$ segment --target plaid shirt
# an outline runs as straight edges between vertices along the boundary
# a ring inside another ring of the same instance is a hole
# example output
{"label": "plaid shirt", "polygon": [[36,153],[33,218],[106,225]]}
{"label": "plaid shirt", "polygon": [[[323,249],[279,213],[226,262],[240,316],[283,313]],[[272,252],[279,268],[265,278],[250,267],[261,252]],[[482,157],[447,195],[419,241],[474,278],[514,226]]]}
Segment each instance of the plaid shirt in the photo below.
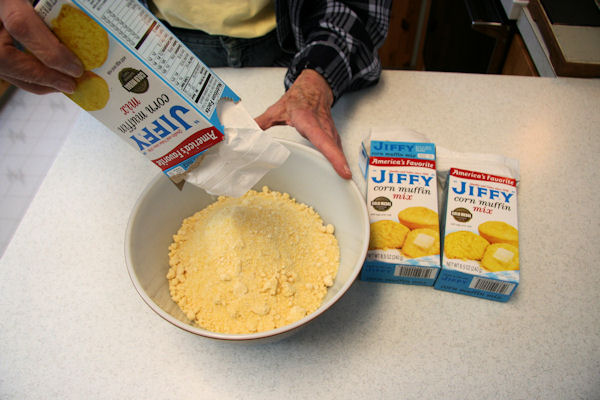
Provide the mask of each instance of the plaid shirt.
{"label": "plaid shirt", "polygon": [[282,0],[276,2],[277,31],[280,44],[285,51],[295,54],[285,78],[285,85],[288,89],[303,69],[309,68],[317,71],[327,80],[333,91],[336,100],[345,92],[362,88],[375,84],[379,79],[381,68],[377,50],[384,42],[389,24],[391,0],[346,1],[338,0]]}
{"label": "plaid shirt", "polygon": [[[381,66],[377,51],[386,38],[390,16],[391,0],[276,0],[277,37],[280,45],[284,51],[293,55],[289,68],[284,81],[286,89],[290,87],[303,69],[314,69],[326,79],[332,89],[336,101],[343,93],[373,85],[378,82],[381,71]],[[143,4],[147,6],[147,1],[139,0]]]}

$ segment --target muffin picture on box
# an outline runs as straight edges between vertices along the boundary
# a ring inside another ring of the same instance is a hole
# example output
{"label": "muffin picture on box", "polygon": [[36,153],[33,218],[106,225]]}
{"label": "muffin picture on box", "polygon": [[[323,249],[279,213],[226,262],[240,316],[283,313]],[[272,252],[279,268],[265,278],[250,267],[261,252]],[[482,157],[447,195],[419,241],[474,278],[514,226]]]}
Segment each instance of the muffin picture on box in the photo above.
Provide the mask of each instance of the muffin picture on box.
{"label": "muffin picture on box", "polygon": [[466,261],[471,260],[487,271],[494,272],[519,269],[518,234],[518,230],[512,226],[504,222],[498,221],[488,221],[478,226],[479,234],[468,231],[457,231],[446,235],[444,242],[444,256],[449,259],[457,259]]}
{"label": "muffin picture on box", "polygon": [[382,220],[371,223],[370,228],[371,235],[369,245],[369,250],[386,250],[395,249],[400,250],[403,256],[407,258],[417,258],[440,254],[438,214],[434,211],[425,207],[408,207],[398,213],[398,222],[390,220]]}
{"label": "muffin picture on box", "polygon": [[51,28],[54,33],[69,49],[75,53],[82,62],[85,72],[81,77],[77,78],[77,86],[74,93],[65,95],[86,111],[95,111],[103,109],[108,102],[110,95],[109,87],[104,78],[91,71],[102,66],[107,60],[109,48],[109,42],[108,33],[90,17],[82,11],[69,4],[63,4],[57,17],[51,21]]}

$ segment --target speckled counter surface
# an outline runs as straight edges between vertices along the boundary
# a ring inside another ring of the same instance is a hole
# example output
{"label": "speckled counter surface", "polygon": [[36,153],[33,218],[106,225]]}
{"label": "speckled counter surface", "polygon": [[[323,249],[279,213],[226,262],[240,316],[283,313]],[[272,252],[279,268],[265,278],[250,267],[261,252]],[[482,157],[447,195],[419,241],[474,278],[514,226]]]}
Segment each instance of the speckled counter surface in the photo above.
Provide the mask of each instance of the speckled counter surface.
{"label": "speckled counter surface", "polygon": [[[334,108],[335,118],[358,185],[364,187],[356,165],[359,139],[372,127],[405,126],[424,133],[439,145],[458,150],[502,153],[520,160],[522,177],[519,189],[522,281],[512,299],[506,304],[414,286],[357,282],[333,308],[291,337],[277,343],[250,345],[215,342],[183,332],[160,318],[146,306],[133,287],[126,270],[123,245],[129,213],[143,188],[159,170],[85,113],[81,115],[0,262],[0,399],[227,399],[264,398],[507,399],[600,399],[600,276],[597,265],[600,255],[600,217],[598,157],[600,150],[600,80],[555,79],[414,72],[384,72],[379,86],[345,97]],[[283,69],[218,70],[218,74],[241,95],[251,115],[256,116],[283,93]],[[303,141],[290,127],[278,127],[270,132],[277,136]]]}

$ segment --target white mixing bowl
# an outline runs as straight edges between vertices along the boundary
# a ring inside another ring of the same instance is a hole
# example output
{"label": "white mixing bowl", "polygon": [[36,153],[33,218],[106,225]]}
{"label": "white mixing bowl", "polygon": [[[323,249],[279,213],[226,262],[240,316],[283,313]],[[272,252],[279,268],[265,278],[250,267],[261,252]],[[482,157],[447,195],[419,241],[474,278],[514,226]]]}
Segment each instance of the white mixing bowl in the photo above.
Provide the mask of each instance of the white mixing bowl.
{"label": "white mixing bowl", "polygon": [[269,172],[255,187],[258,191],[265,185],[274,190],[288,193],[298,201],[313,207],[321,216],[325,224],[333,224],[340,249],[340,267],[336,278],[319,308],[299,321],[273,330],[248,334],[225,334],[208,331],[192,324],[171,298],[166,274],[169,268],[168,259],[168,248],[183,220],[216,200],[214,196],[190,184],[185,184],[183,190],[178,190],[162,172],[144,190],[132,211],[126,233],[125,244],[125,254],[129,274],[137,291],[150,308],[167,321],[188,332],[210,338],[234,341],[243,341],[278,338],[293,331],[318,317],[340,299],[351,286],[359,273],[367,252],[369,237],[369,222],[365,201],[354,182],[344,180],[337,176],[327,160],[317,151],[307,146],[289,141],[280,140],[292,153],[282,166]]}

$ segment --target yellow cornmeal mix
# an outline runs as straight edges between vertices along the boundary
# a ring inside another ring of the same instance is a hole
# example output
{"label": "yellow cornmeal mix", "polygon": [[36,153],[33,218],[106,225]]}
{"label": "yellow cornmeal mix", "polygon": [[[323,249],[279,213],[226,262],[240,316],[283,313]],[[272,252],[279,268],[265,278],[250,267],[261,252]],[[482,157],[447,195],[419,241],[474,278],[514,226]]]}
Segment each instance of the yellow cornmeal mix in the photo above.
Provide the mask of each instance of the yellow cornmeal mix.
{"label": "yellow cornmeal mix", "polygon": [[187,316],[199,326],[210,331],[234,334],[250,333],[274,329],[297,321],[319,308],[339,269],[339,248],[332,225],[325,225],[313,208],[295,201],[286,193],[282,193],[263,187],[262,192],[252,191],[238,198],[220,196],[217,201],[183,221],[169,248],[170,269],[167,275],[171,296]]}

